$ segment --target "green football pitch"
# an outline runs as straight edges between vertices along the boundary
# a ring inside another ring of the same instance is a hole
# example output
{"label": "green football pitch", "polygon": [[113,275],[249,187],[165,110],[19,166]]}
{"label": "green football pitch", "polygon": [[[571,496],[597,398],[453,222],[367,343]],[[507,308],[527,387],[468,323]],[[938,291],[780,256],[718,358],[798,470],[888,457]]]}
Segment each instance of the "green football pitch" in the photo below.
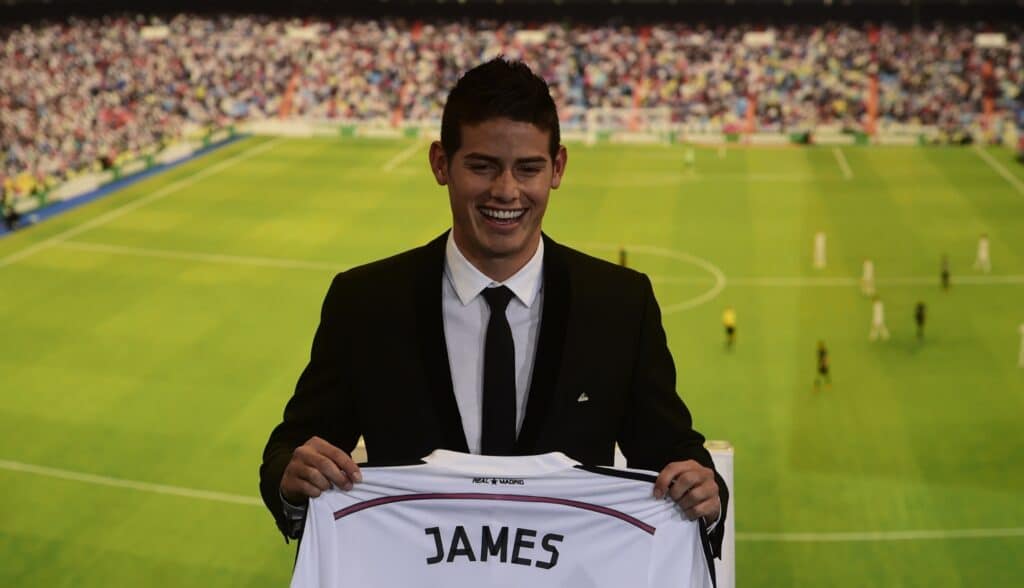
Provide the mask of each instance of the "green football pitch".
{"label": "green football pitch", "polygon": [[[1024,370],[1017,367],[1024,311],[1024,170],[1006,150],[847,147],[698,149],[695,167],[684,166],[683,146],[571,146],[566,181],[552,196],[544,229],[556,240],[613,261],[624,246],[631,266],[652,275],[679,374],[678,387],[705,436],[735,445],[736,572],[739,586],[1024,586]],[[450,225],[446,192],[428,174],[424,142],[250,138],[0,240],[0,586],[88,586],[285,585],[295,550],[284,543],[257,497],[257,470],[262,448],[306,360],[323,296],[334,272],[424,243]],[[873,259],[892,339],[869,343],[871,308],[857,283],[863,258]],[[833,385],[815,393],[815,347],[823,339],[831,352]],[[726,351],[720,314],[731,304],[738,314],[738,340],[733,352]],[[991,238],[993,270],[987,275],[971,269],[981,233]],[[828,235],[828,266],[812,268],[813,235],[820,230]],[[919,300],[928,306],[925,339],[916,339],[912,310]],[[939,287],[940,258],[948,254],[954,283],[948,292]]]}

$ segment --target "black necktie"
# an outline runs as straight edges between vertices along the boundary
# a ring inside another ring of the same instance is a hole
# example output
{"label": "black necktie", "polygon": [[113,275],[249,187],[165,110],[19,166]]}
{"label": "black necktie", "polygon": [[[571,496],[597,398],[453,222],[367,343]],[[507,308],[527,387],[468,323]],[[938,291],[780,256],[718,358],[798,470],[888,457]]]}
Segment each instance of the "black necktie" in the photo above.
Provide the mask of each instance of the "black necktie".
{"label": "black necktie", "polygon": [[482,293],[491,311],[486,333],[484,355],[481,453],[485,455],[513,455],[516,433],[516,401],[514,348],[512,335],[505,311],[514,293],[505,286],[494,288],[485,288]]}

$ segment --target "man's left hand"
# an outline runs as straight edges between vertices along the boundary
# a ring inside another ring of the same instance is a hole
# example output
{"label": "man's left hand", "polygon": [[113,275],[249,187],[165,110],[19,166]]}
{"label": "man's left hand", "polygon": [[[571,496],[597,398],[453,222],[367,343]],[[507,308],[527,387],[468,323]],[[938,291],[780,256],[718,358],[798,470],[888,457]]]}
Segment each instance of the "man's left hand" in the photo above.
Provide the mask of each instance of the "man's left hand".
{"label": "man's left hand", "polygon": [[693,460],[669,463],[660,473],[654,485],[654,496],[659,499],[667,495],[679,505],[688,519],[692,521],[702,516],[707,524],[714,524],[719,518],[721,511],[721,504],[718,485],[715,478],[714,471]]}

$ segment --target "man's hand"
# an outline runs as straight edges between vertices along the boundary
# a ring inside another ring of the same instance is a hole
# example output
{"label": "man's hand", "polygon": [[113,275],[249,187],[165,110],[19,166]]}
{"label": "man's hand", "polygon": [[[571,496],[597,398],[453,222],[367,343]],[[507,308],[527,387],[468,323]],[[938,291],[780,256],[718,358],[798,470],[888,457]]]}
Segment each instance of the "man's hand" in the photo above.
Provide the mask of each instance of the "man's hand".
{"label": "man's hand", "polygon": [[680,506],[688,520],[694,520],[701,516],[709,526],[718,520],[721,512],[721,504],[718,486],[712,469],[706,467],[693,460],[669,463],[660,473],[655,483],[654,494],[656,498],[669,496]]}
{"label": "man's hand", "polygon": [[285,469],[280,486],[282,496],[291,504],[303,504],[308,497],[317,497],[333,485],[341,489],[351,490],[353,482],[362,482],[360,469],[348,454],[320,438],[315,436],[294,450],[291,459]]}

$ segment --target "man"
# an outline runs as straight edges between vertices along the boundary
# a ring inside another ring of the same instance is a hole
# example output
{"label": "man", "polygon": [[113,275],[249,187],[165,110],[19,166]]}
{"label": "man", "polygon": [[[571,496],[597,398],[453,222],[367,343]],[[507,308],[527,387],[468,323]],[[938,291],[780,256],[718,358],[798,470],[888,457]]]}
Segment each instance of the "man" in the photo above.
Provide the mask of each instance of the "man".
{"label": "man", "polygon": [[884,308],[884,304],[877,295],[874,299],[872,307],[872,324],[869,336],[869,341],[876,341],[880,335],[883,341],[888,340],[890,336],[889,332],[885,323]]}
{"label": "man", "polygon": [[696,158],[696,154],[695,149],[691,146],[687,146],[684,152],[684,162],[686,171],[691,174],[695,171]]}
{"label": "man", "polygon": [[6,193],[0,192],[0,214],[2,214],[4,225],[8,231],[13,231],[17,226],[20,219],[20,215],[14,205],[14,200],[13,196],[8,197]]}
{"label": "man", "polygon": [[824,269],[826,266],[826,234],[822,231],[818,231],[814,237],[813,260],[813,264],[816,269]]}
{"label": "man", "polygon": [[335,485],[345,491],[360,481],[360,471],[349,455],[361,435],[371,464],[416,461],[438,448],[475,453],[524,455],[560,451],[585,464],[612,464],[616,441],[631,467],[660,471],[653,496],[675,500],[687,518],[700,519],[708,527],[713,550],[719,554],[728,494],[675,388],[675,371],[651,285],[647,276],[566,248],[540,232],[550,190],[560,187],[568,152],[561,146],[557,114],[545,82],[521,63],[496,59],[468,71],[451,91],[442,116],[441,141],[430,145],[429,161],[436,183],[447,187],[453,220],[452,230],[422,247],[337,275],[327,293],[309,361],[265,449],[261,471],[261,495],[283,533],[294,538],[300,532],[306,500]]}
{"label": "man", "polygon": [[948,291],[950,286],[950,269],[949,258],[947,254],[943,254],[941,260],[941,273],[940,278],[942,287],[944,291]]}
{"label": "man", "polygon": [[734,309],[730,305],[723,311],[722,320],[726,335],[726,348],[731,351],[734,347],[736,331],[736,314]]}
{"label": "man", "polygon": [[1018,367],[1024,368],[1024,323],[1022,323],[1019,328],[1019,331],[1021,335],[1021,345],[1019,355]]}
{"label": "man", "polygon": [[926,309],[924,301],[919,301],[916,306],[914,315],[917,328],[917,337],[918,341],[923,340],[925,320],[926,318]]}
{"label": "man", "polygon": [[985,273],[990,273],[991,269],[990,252],[989,240],[987,234],[982,234],[979,238],[976,258],[973,269],[980,270]]}
{"label": "man", "polygon": [[831,387],[831,381],[829,369],[830,365],[828,351],[824,342],[819,340],[817,348],[817,375],[815,379],[815,392],[819,391],[823,383],[827,389]]}
{"label": "man", "polygon": [[874,295],[876,291],[875,286],[875,278],[873,261],[869,259],[864,259],[862,267],[861,289],[863,294],[870,297]]}

